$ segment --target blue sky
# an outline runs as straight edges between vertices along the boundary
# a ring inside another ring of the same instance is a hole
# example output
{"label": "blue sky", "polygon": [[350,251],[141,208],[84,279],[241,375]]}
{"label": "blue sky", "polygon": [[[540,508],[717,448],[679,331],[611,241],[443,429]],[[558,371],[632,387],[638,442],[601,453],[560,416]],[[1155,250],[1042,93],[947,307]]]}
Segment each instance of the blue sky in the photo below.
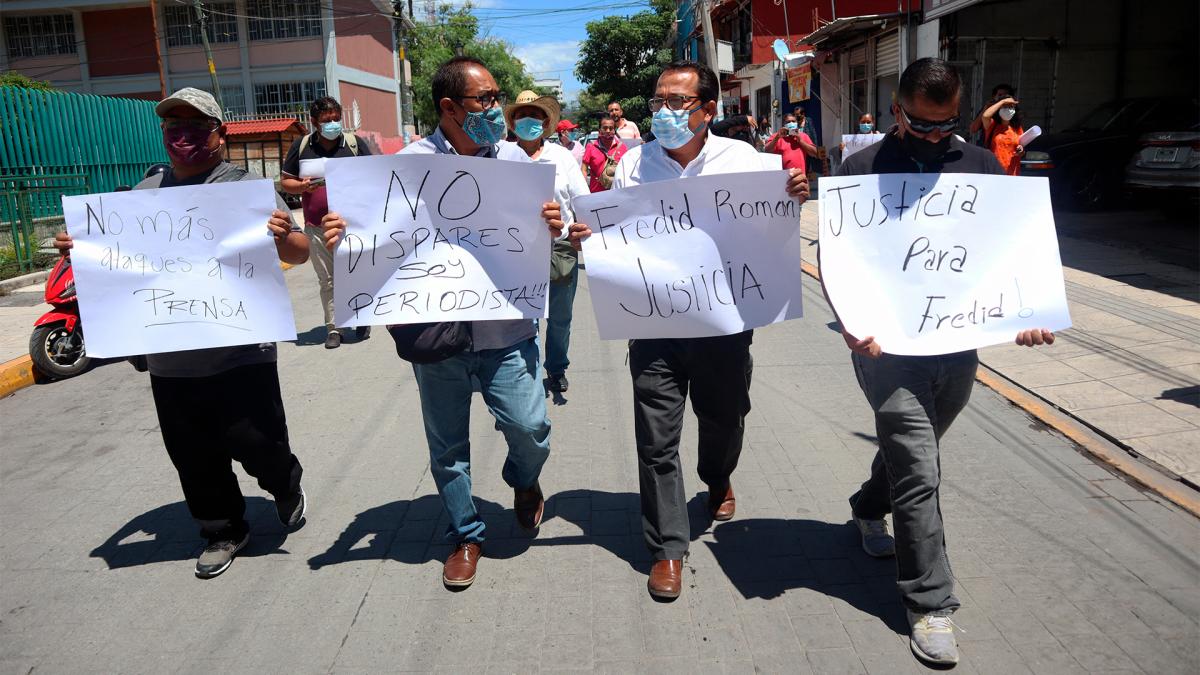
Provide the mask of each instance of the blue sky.
{"label": "blue sky", "polygon": [[[585,23],[610,15],[629,15],[648,9],[649,5],[645,0],[611,0],[605,3],[594,0],[472,0],[475,15],[480,19],[481,35],[500,38],[513,45],[516,56],[525,63],[527,69],[535,79],[558,78],[563,80],[564,100],[572,101],[583,86],[575,77],[574,72],[581,42],[587,37]],[[419,14],[422,6],[419,0],[414,9]]]}

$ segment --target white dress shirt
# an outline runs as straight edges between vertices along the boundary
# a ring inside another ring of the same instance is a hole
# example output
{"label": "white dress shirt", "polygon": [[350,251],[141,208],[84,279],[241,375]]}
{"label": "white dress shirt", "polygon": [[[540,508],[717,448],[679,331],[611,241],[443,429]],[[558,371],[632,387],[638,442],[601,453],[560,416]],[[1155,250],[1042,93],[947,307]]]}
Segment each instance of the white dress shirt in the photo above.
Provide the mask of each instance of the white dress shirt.
{"label": "white dress shirt", "polygon": [[708,133],[707,138],[699,154],[685,168],[669,156],[657,140],[646,143],[629,150],[618,163],[612,185],[613,190],[653,182],[696,176],[755,171],[763,170],[763,165],[758,152],[749,144],[742,141],[721,137]]}

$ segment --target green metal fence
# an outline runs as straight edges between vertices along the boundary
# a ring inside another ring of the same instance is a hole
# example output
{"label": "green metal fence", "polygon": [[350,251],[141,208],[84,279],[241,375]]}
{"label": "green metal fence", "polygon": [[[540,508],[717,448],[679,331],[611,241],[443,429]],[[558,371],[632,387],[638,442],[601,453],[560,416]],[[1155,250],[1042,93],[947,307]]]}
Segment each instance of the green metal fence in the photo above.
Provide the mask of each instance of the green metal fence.
{"label": "green metal fence", "polygon": [[137,184],[149,164],[168,162],[153,102],[149,101],[59,92],[46,92],[14,87],[0,87],[0,278],[38,266],[38,241],[62,228],[61,195],[113,191],[117,186]]}

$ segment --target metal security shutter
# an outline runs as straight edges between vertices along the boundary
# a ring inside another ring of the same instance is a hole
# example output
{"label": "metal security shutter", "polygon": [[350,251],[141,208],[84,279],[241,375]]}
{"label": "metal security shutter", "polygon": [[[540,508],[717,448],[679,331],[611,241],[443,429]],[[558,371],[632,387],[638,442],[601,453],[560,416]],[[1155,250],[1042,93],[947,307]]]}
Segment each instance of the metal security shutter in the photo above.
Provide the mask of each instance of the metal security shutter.
{"label": "metal security shutter", "polygon": [[875,45],[875,77],[883,77],[893,75],[899,75],[900,69],[899,46],[899,39],[898,32],[892,32],[877,39]]}

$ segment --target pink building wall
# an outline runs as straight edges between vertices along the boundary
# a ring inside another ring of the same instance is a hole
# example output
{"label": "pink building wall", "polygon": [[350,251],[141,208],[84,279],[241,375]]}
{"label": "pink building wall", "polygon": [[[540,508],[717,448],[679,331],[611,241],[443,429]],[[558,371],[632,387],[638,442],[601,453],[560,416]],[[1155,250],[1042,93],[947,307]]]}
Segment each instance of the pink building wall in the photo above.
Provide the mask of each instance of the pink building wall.
{"label": "pink building wall", "polygon": [[395,94],[350,83],[343,80],[340,84],[340,100],[345,116],[349,116],[354,100],[358,103],[361,119],[360,128],[365,131],[377,132],[385,136],[394,136],[400,133],[398,124]]}
{"label": "pink building wall", "polygon": [[[167,59],[169,63],[169,71],[174,74],[178,73],[207,72],[207,62],[202,47],[193,46],[169,48],[167,52]],[[232,69],[236,70],[241,68],[239,49],[214,49],[214,62],[218,70]]]}
{"label": "pink building wall", "polygon": [[323,62],[324,58],[323,40],[319,37],[306,40],[250,42],[248,48],[251,67]]}
{"label": "pink building wall", "polygon": [[9,68],[34,79],[56,81],[74,81],[82,79],[82,72],[79,55],[58,55],[51,56],[28,58],[14,58],[9,60]]}
{"label": "pink building wall", "polygon": [[336,48],[338,64],[391,78],[394,77],[391,26],[389,19],[378,15],[378,6],[369,0],[342,0],[336,3],[336,15],[371,14],[370,16],[348,16],[335,19]]}

